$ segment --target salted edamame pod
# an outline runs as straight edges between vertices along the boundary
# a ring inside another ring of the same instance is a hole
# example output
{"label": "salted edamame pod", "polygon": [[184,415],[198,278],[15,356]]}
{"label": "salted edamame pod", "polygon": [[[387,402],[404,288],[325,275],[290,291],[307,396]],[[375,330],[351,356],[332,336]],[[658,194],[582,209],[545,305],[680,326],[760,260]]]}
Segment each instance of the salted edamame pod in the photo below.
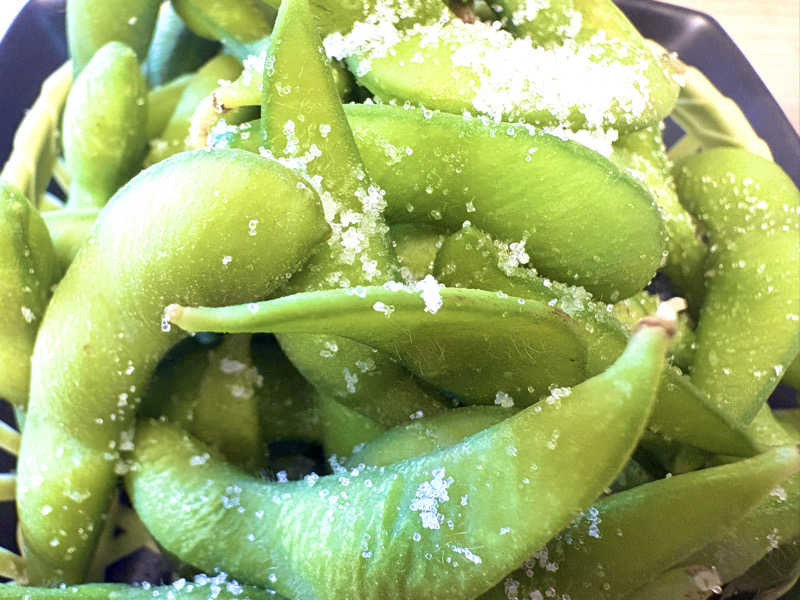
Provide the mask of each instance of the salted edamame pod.
{"label": "salted edamame pod", "polygon": [[208,39],[241,44],[256,41],[271,33],[274,13],[267,3],[260,0],[171,0],[173,7],[188,27],[198,35]]}
{"label": "salted edamame pod", "polygon": [[118,188],[139,170],[146,148],[147,96],[146,85],[134,52],[121,42],[111,42],[98,50],[77,78],[68,96],[64,112],[63,131],[64,156],[71,179],[68,202],[69,208],[102,208]]}
{"label": "salted edamame pod", "polygon": [[68,209],[43,212],[42,216],[50,234],[58,267],[59,278],[65,273],[81,246],[89,237],[93,226],[101,209],[88,207],[81,209]]}
{"label": "salted edamame pod", "polygon": [[212,598],[219,600],[281,600],[280,596],[271,591],[265,590],[251,586],[243,586],[234,581],[218,576],[196,576],[193,582],[179,579],[170,585],[155,586],[151,585],[134,586],[116,583],[96,583],[54,588],[19,586],[8,584],[0,584],[0,600],[59,600],[79,598],[83,600],[150,600],[154,598],[167,598],[171,600],[208,600]]}
{"label": "salted edamame pod", "polygon": [[154,30],[161,0],[68,0],[66,10],[67,39],[73,68],[76,75],[80,73],[100,48],[113,41],[117,41],[123,43],[132,49],[140,62],[145,58]]}
{"label": "salted edamame pod", "polygon": [[[601,499],[575,524],[551,541],[484,598],[504,598],[521,599],[538,590],[554,589],[558,595],[566,594],[575,600],[618,600],[629,597],[648,578],[656,577],[704,545],[713,536],[733,525],[767,496],[778,485],[800,469],[800,455],[796,446],[780,448],[747,460],[651,482]],[[709,497],[724,491],[725,503],[710,502]]]}
{"label": "salted edamame pod", "polygon": [[[315,290],[382,282],[396,278],[398,268],[388,237],[388,228],[383,219],[384,193],[365,170],[343,112],[340,99],[307,2],[303,0],[286,0],[281,7],[264,63],[261,123],[267,152],[278,160],[303,169],[307,177],[318,189],[332,233],[327,245],[289,282],[284,292]],[[415,379],[405,368],[369,347],[341,337],[310,334],[278,335],[282,349],[293,364],[321,393],[358,412],[369,421],[388,427],[407,421],[409,415],[421,411],[432,414],[444,411],[442,399]],[[308,97],[315,98],[313,112],[309,113]],[[298,57],[304,57],[302,68],[297,65]],[[387,401],[387,390],[391,390],[391,401]]]}
{"label": "salted edamame pod", "polygon": [[392,356],[421,379],[471,402],[477,403],[526,406],[537,400],[553,385],[571,386],[586,378],[586,349],[577,324],[564,313],[543,303],[479,290],[442,288],[430,277],[420,287],[407,287],[401,284],[318,291],[292,295],[265,302],[219,308],[169,306],[164,314],[170,321],[190,331],[298,333],[333,334],[355,340]]}
{"label": "salted edamame pod", "polygon": [[680,199],[706,228],[710,243],[710,252],[706,267],[706,291],[696,330],[696,352],[691,371],[692,380],[715,404],[740,423],[747,424],[753,419],[800,350],[800,193],[780,167],[771,161],[737,148],[715,148],[686,158],[675,166],[675,175]]}
{"label": "salted edamame pod", "polygon": [[[242,581],[268,586],[291,597],[316,598],[463,598],[481,593],[566,525],[578,510],[584,510],[624,465],[643,429],[654,398],[664,356],[667,335],[663,324],[652,322],[639,329],[623,355],[608,371],[539,406],[530,408],[449,448],[382,468],[363,469],[304,481],[273,484],[252,478],[215,457],[189,468],[191,458],[207,451],[205,447],[169,425],[150,421],[138,425],[133,456],[138,467],[130,471],[125,482],[133,503],[151,533],[169,551],[196,566],[214,565]],[[196,525],[187,531],[179,523],[188,518]],[[244,552],[230,553],[231,544],[243,544]],[[595,433],[602,431],[604,442],[598,445]]]}
{"label": "salted edamame pod", "polygon": [[83,246],[56,290],[38,334],[32,362],[30,402],[18,465],[17,503],[24,550],[32,584],[76,583],[84,577],[114,485],[119,450],[130,443],[134,412],[147,382],[161,357],[182,337],[178,332],[164,332],[160,326],[164,304],[177,297],[208,302],[247,301],[265,297],[295,271],[329,232],[318,199],[296,174],[274,162],[240,150],[184,153],[143,172],[117,193],[101,214],[89,242]]}
{"label": "salted edamame pod", "polygon": [[56,260],[52,242],[41,216],[19,189],[0,178],[0,311],[0,396],[16,406],[23,406],[27,403],[30,377],[30,364],[36,333],[45,311],[57,273]]}

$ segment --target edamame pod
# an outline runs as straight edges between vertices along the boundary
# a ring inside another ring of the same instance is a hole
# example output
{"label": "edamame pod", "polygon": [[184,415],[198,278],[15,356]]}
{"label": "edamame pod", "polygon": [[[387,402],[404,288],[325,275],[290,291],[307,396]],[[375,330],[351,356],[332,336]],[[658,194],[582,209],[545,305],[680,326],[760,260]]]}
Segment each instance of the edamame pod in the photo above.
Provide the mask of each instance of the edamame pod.
{"label": "edamame pod", "polygon": [[161,135],[166,126],[186,88],[193,78],[193,74],[185,74],[163,85],[155,87],[148,92],[148,105],[147,138],[151,140]]}
{"label": "edamame pod", "polygon": [[144,66],[148,82],[153,87],[165,85],[179,76],[193,72],[219,51],[219,44],[202,38],[188,29],[175,11],[171,2],[164,2],[161,6],[152,41],[148,50]]}
{"label": "edamame pod", "polygon": [[742,424],[750,423],[800,351],[800,193],[780,167],[768,160],[737,148],[716,148],[686,158],[676,166],[675,173],[680,199],[706,228],[711,246],[706,269],[706,292],[696,330],[696,352],[691,371],[692,380],[722,410]]}
{"label": "edamame pod", "polygon": [[317,405],[319,413],[323,446],[327,456],[348,457],[359,447],[383,435],[387,428],[364,414],[347,406],[333,398],[320,394],[317,398]]}
{"label": "edamame pod", "polygon": [[[343,106],[367,172],[386,193],[386,220],[390,223],[429,223],[448,231],[458,230],[467,220],[491,234],[497,240],[517,244],[528,264],[547,277],[584,287],[601,300],[616,301],[633,295],[646,285],[659,267],[665,247],[663,222],[650,194],[601,155],[577,144],[511,124],[489,124],[477,119],[465,119],[452,115],[388,106],[347,104]],[[229,131],[212,136],[212,145],[236,147],[256,152],[263,141],[250,124],[242,132]],[[613,244],[596,223],[613,222],[618,226]]]}
{"label": "edamame pod", "polygon": [[172,5],[187,26],[198,35],[208,39],[221,41],[225,43],[232,42],[241,44],[256,41],[271,33],[275,12],[262,0],[171,0]]}
{"label": "edamame pod", "polygon": [[[603,300],[617,301],[639,291],[649,282],[663,257],[664,233],[662,221],[649,193],[598,154],[576,144],[510,124],[486,124],[480,120],[388,106],[347,105],[345,109],[366,168],[387,193],[386,219],[393,223],[429,221],[454,231],[467,220],[491,234],[496,239],[521,245],[540,274],[571,284],[581,285]],[[613,243],[595,224],[613,221],[616,225]]]}
{"label": "edamame pod", "polygon": [[82,209],[68,209],[42,212],[43,218],[51,237],[55,253],[55,257],[58,267],[58,279],[64,274],[82,245],[89,237],[93,226],[100,212],[100,208],[86,208]]}
{"label": "edamame pod", "polygon": [[517,39],[488,22],[465,23],[459,19],[442,17],[431,23],[419,23],[408,31],[397,27],[388,34],[385,29],[355,28],[341,40],[330,37],[325,40],[327,50],[334,58],[345,59],[360,84],[384,101],[410,102],[416,105],[457,114],[476,112],[498,121],[522,121],[538,126],[565,126],[570,129],[634,131],[657,123],[667,116],[677,100],[679,87],[667,55],[657,56],[633,26],[611,0],[575,0],[575,10],[580,13],[579,24],[561,44],[545,48],[535,47],[530,39]]}
{"label": "edamame pod", "polygon": [[262,383],[262,379],[252,362],[250,351],[251,335],[224,336],[222,343],[214,347],[199,345],[183,353],[162,370],[151,381],[145,402],[158,407],[156,417],[162,415],[213,448],[217,449],[231,462],[251,472],[256,472],[264,466],[266,457],[265,446],[261,429],[260,405],[255,391]]}
{"label": "edamame pod", "polygon": [[479,290],[442,288],[432,278],[415,288],[395,284],[301,293],[265,302],[216,308],[169,306],[164,314],[170,321],[189,331],[297,333],[333,334],[357,341],[392,356],[419,378],[473,403],[527,406],[536,401],[552,386],[570,386],[586,379],[586,350],[578,325],[564,313],[543,303]]}
{"label": "edamame pod", "polygon": [[704,293],[703,275],[707,249],[700,236],[694,218],[680,203],[671,172],[671,164],[668,159],[659,127],[655,126],[624,135],[615,144],[611,160],[643,184],[651,193],[662,216],[667,236],[667,256],[662,270],[679,289],[679,293],[688,298],[693,308],[698,308]]}
{"label": "edamame pod", "polygon": [[66,10],[67,41],[74,72],[77,76],[90,61],[98,50],[110,42],[115,41],[123,43],[135,51],[138,61],[144,61],[154,30],[161,0],[68,0]]}
{"label": "edamame pod", "polygon": [[399,224],[390,227],[390,235],[392,246],[395,252],[403,280],[407,282],[423,280],[427,275],[432,275],[437,253],[447,236],[434,226],[422,224]]}
{"label": "edamame pod", "polygon": [[40,214],[16,187],[0,178],[0,305],[2,312],[0,319],[0,396],[16,406],[24,406],[28,399],[31,357],[37,330],[44,314],[57,273],[56,258],[50,236]]}
{"label": "edamame pod", "polygon": [[146,148],[147,96],[146,85],[134,52],[121,42],[111,42],[98,50],[77,78],[67,99],[63,124],[63,140],[66,163],[71,180],[67,203],[71,209],[102,208],[114,193],[139,170]]}
{"label": "edamame pod", "polygon": [[166,297],[218,303],[261,299],[282,284],[329,232],[317,198],[294,173],[275,163],[243,151],[187,152],[142,173],[116,194],[101,215],[89,242],[83,246],[54,294],[38,334],[32,362],[31,397],[19,461],[18,505],[24,549],[32,584],[77,583],[84,577],[114,483],[120,449],[130,446],[133,415],[145,385],[159,360],[182,335],[159,328]]}
{"label": "edamame pod", "polygon": [[581,24],[581,14],[574,10],[575,4],[573,0],[550,0],[546,2],[531,2],[527,0],[502,0],[496,4],[500,9],[501,21],[507,29],[518,37],[530,38],[534,46],[551,46],[575,35]]}
{"label": "edamame pod", "polygon": [[[187,469],[192,458],[208,450],[175,427],[151,421],[138,425],[133,456],[138,468],[130,471],[125,482],[132,500],[149,531],[172,553],[197,566],[213,565],[244,581],[266,585],[283,594],[307,599],[352,597],[409,599],[423,597],[447,599],[473,596],[485,590],[568,523],[576,511],[585,509],[624,465],[642,431],[653,401],[667,344],[664,325],[650,321],[635,333],[625,353],[608,371],[537,407],[532,407],[452,447],[382,468],[347,471],[328,477],[272,485],[248,476],[215,457]],[[231,544],[243,544],[246,551],[231,554]],[[178,524],[188,518],[196,525],[188,530]],[[603,444],[598,444],[595,432],[603,431]]]}
{"label": "edamame pod", "polygon": [[[563,532],[534,555],[483,599],[500,598],[521,599],[536,591],[551,589],[558,595],[567,595],[574,600],[622,600],[641,586],[642,581],[655,576],[687,557],[713,536],[733,525],[767,496],[778,485],[800,469],[800,455],[796,446],[779,448],[744,461],[655,481],[602,499],[586,512],[578,523]],[[708,498],[721,492],[725,493],[725,504],[709,502]]]}
{"label": "edamame pod", "polygon": [[0,600],[59,600],[79,598],[83,600],[150,600],[154,598],[166,598],[172,600],[208,600],[212,598],[216,600],[282,600],[275,593],[250,586],[243,586],[234,581],[229,581],[226,577],[217,575],[213,577],[203,576],[196,576],[193,581],[179,579],[170,585],[155,586],[149,585],[133,586],[115,583],[98,583],[75,586],[52,588],[21,586],[9,584],[0,584]]}
{"label": "edamame pod", "polygon": [[[612,315],[608,306],[597,302],[581,288],[572,287],[537,276],[530,270],[517,267],[519,250],[504,244],[497,244],[488,236],[470,226],[446,238],[437,257],[435,275],[447,285],[489,289],[546,303],[567,313],[579,326],[577,331],[587,346],[587,374],[598,373],[614,360],[623,349],[629,331]],[[754,436],[752,431],[741,428],[718,409],[676,367],[666,366],[656,405],[649,427],[667,437],[714,452],[747,456],[764,449],[759,441],[763,436]]]}
{"label": "edamame pod", "polygon": [[[288,284],[286,292],[314,290],[383,282],[395,278],[398,269],[388,236],[388,228],[383,219],[384,193],[364,170],[354,139],[343,113],[340,99],[307,2],[303,0],[286,0],[282,5],[265,61],[261,123],[265,139],[265,150],[277,159],[304,169],[308,178],[317,186],[332,233],[327,245]],[[288,358],[322,395],[330,397],[385,427],[407,422],[408,416],[421,410],[431,414],[442,412],[445,406],[435,392],[426,389],[400,365],[362,344],[338,337],[315,335],[279,335],[278,339]],[[308,97],[315,98],[313,116],[309,114]],[[387,401],[386,390],[392,390],[392,402]],[[303,57],[303,67],[297,65],[298,57]]]}

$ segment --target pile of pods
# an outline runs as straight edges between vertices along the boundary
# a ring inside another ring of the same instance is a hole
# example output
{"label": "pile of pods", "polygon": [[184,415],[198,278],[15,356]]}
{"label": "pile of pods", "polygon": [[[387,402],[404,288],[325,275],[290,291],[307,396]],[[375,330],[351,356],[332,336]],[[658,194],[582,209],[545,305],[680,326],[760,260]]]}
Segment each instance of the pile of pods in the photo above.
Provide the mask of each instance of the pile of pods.
{"label": "pile of pods", "polygon": [[[14,406],[20,429],[0,428],[0,447],[18,456],[17,472],[0,477],[0,501],[17,501],[19,552],[0,550],[0,598],[181,598],[621,600],[781,597],[800,577],[800,411],[771,409],[765,402],[778,384],[800,383],[800,194],[738,109],[694,69],[642,37],[610,0],[500,0],[495,4],[432,0],[68,0],[67,25],[71,61],[51,75],[21,125],[0,182],[0,395]],[[135,585],[100,583],[105,566],[143,547],[161,551],[184,578]],[[329,463],[312,472],[307,459],[275,456],[288,445],[323,448]],[[668,153],[661,139],[662,122],[669,114],[687,133]],[[655,276],[670,282],[676,297],[665,302],[645,290]],[[66,203],[44,192],[52,178],[64,190]]]}

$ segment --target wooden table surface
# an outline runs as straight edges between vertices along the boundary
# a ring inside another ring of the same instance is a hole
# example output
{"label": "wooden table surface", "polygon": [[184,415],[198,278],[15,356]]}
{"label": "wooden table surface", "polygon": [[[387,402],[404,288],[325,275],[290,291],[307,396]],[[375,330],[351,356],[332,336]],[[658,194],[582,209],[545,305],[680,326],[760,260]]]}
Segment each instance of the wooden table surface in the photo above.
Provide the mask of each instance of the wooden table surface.
{"label": "wooden table surface", "polygon": [[[800,132],[800,0],[663,0],[669,3],[683,5],[709,14],[716,18],[742,50],[778,101],[796,130]],[[24,0],[0,0],[0,36],[3,31]]]}

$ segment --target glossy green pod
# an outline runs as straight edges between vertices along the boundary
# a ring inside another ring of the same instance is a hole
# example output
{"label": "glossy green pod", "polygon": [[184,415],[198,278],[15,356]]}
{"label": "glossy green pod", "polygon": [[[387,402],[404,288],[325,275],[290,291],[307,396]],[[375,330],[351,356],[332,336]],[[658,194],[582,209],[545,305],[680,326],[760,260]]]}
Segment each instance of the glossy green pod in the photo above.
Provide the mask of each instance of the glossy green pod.
{"label": "glossy green pod", "polygon": [[[192,457],[207,451],[205,447],[169,425],[149,421],[138,425],[133,457],[138,467],[130,471],[125,482],[133,503],[152,535],[169,551],[199,567],[212,564],[240,580],[265,585],[289,596],[307,598],[461,598],[481,593],[570,522],[577,511],[584,510],[623,467],[643,429],[654,398],[666,346],[666,333],[660,324],[645,325],[633,337],[625,353],[608,371],[539,406],[530,408],[449,448],[382,468],[343,470],[329,477],[275,484],[252,478],[215,457],[187,469]],[[179,524],[188,517],[195,525],[188,531]],[[242,552],[230,552],[235,544]]]}
{"label": "glossy green pod", "polygon": [[[289,283],[284,292],[313,290],[380,283],[396,278],[398,269],[383,217],[384,193],[366,173],[342,109],[341,102],[307,2],[292,0],[282,5],[264,63],[261,123],[265,138],[265,151],[280,160],[302,169],[318,189],[332,233],[327,245]],[[432,414],[444,411],[444,405],[438,395],[422,385],[400,365],[369,347],[341,337],[314,335],[278,335],[280,346],[295,366],[323,396],[328,396],[365,417],[386,427],[406,422],[409,415],[421,410]],[[391,390],[391,401],[386,395]]]}
{"label": "glossy green pod", "polygon": [[120,465],[119,452],[130,444],[135,410],[145,386],[162,355],[183,336],[162,323],[163,306],[176,298],[217,303],[257,300],[279,287],[329,233],[316,195],[306,188],[296,174],[275,163],[243,151],[187,152],[140,174],[119,192],[104,209],[88,243],[83,246],[54,294],[39,332],[32,362],[31,396],[20,455],[17,503],[23,544],[32,583],[77,583],[84,577]]}
{"label": "glossy green pod", "polygon": [[[527,598],[529,594],[550,589],[559,595],[567,595],[574,600],[621,600],[704,545],[709,539],[739,522],[747,512],[764,500],[776,486],[800,470],[800,455],[796,446],[788,446],[739,462],[651,482],[601,499],[575,523],[535,554],[484,598]],[[725,503],[714,502],[711,498],[724,491]]]}
{"label": "glossy green pod", "polygon": [[[519,245],[528,260],[525,264],[558,281],[582,286],[604,301],[617,301],[640,291],[654,275],[662,260],[665,247],[663,222],[650,194],[636,182],[600,155],[580,145],[512,124],[488,124],[476,119],[463,119],[457,116],[400,107],[350,104],[343,106],[367,172],[386,192],[386,220],[390,223],[428,223],[451,232],[469,221],[502,241]],[[212,137],[212,145],[257,151],[263,141],[250,125],[242,131],[228,131]],[[616,222],[618,235],[611,244],[597,222]]]}
{"label": "glossy green pod", "polygon": [[161,5],[152,40],[148,49],[144,67],[148,82],[153,87],[164,85],[180,76],[194,71],[219,51],[219,44],[200,37],[187,28],[169,1]]}
{"label": "glossy green pod", "polygon": [[68,197],[69,208],[101,208],[120,187],[139,170],[146,149],[147,91],[136,56],[130,48],[119,42],[111,42],[98,50],[77,78],[67,99],[63,121],[63,140],[65,160],[71,179]]}
{"label": "glossy green pod", "polygon": [[143,401],[158,408],[154,417],[163,416],[210,446],[217,449],[231,462],[253,473],[264,466],[266,455],[261,426],[260,405],[256,390],[264,381],[252,363],[250,349],[251,335],[225,336],[219,345],[211,347],[198,344],[180,355],[156,372],[148,388],[148,397]]}
{"label": "glossy green pod", "polygon": [[544,303],[481,290],[445,288],[431,278],[416,287],[393,284],[302,293],[259,303],[218,308],[171,306],[165,311],[166,319],[189,331],[296,333],[332,334],[348,338],[388,354],[421,379],[472,403],[527,406],[536,401],[552,386],[572,386],[586,378],[586,348],[578,325],[565,313]]}
{"label": "glossy green pod", "polygon": [[66,10],[66,22],[69,53],[75,74],[79,74],[90,61],[97,51],[108,43],[114,41],[124,43],[132,49],[140,63],[145,58],[154,30],[161,0],[68,0]]}
{"label": "glossy green pod", "polygon": [[661,213],[667,236],[667,257],[662,270],[677,287],[678,293],[687,298],[696,312],[704,293],[703,273],[707,252],[706,245],[702,240],[693,216],[680,204],[671,172],[671,164],[667,157],[659,126],[654,126],[622,136],[615,144],[611,160],[643,184],[651,193]]}
{"label": "glossy green pod", "polygon": [[274,16],[274,12],[264,1],[257,0],[171,0],[172,6],[187,26],[198,35],[208,39],[226,42],[246,43],[256,41],[271,33]]}
{"label": "glossy green pod", "polygon": [[192,80],[194,74],[186,74],[176,78],[165,84],[152,88],[148,93],[148,102],[147,137],[150,140],[160,136],[166,126],[187,86]]}
{"label": "glossy green pod", "polygon": [[[567,313],[579,325],[578,332],[587,345],[587,374],[598,373],[614,360],[623,349],[628,335],[628,329],[613,316],[613,307],[596,301],[581,288],[571,287],[536,275],[529,270],[516,266],[519,261],[511,247],[494,242],[489,236],[472,227],[467,227],[446,239],[437,257],[434,273],[445,285],[487,289],[544,302]],[[653,416],[649,425],[650,429],[670,438],[714,452],[744,456],[749,456],[763,449],[761,438],[770,439],[768,431],[761,436],[739,426],[718,409],[676,367],[668,366],[665,370]]]}
{"label": "glossy green pod", "polygon": [[[663,223],[649,193],[600,155],[574,143],[509,124],[486,124],[479,120],[398,107],[349,105],[345,109],[367,170],[387,192],[387,221],[392,222],[433,222],[454,231],[467,220],[499,240],[520,244],[530,258],[530,264],[547,277],[584,287],[604,300],[618,300],[636,293],[649,282],[661,260],[664,247]],[[602,222],[615,222],[615,236],[612,242],[596,224]]]}
{"label": "glossy green pod", "polygon": [[706,293],[696,329],[696,353],[691,372],[692,380],[721,409],[743,424],[749,423],[760,409],[800,350],[800,193],[782,169],[773,162],[737,148],[716,148],[686,158],[675,167],[675,176],[681,201],[706,228],[710,244],[710,252],[706,268]]}
{"label": "glossy green pod", "polygon": [[30,372],[30,362],[37,330],[41,322],[57,276],[56,256],[47,228],[39,213],[16,187],[0,178],[0,305],[2,312],[0,319],[0,396],[16,406],[24,407],[28,400]]}

